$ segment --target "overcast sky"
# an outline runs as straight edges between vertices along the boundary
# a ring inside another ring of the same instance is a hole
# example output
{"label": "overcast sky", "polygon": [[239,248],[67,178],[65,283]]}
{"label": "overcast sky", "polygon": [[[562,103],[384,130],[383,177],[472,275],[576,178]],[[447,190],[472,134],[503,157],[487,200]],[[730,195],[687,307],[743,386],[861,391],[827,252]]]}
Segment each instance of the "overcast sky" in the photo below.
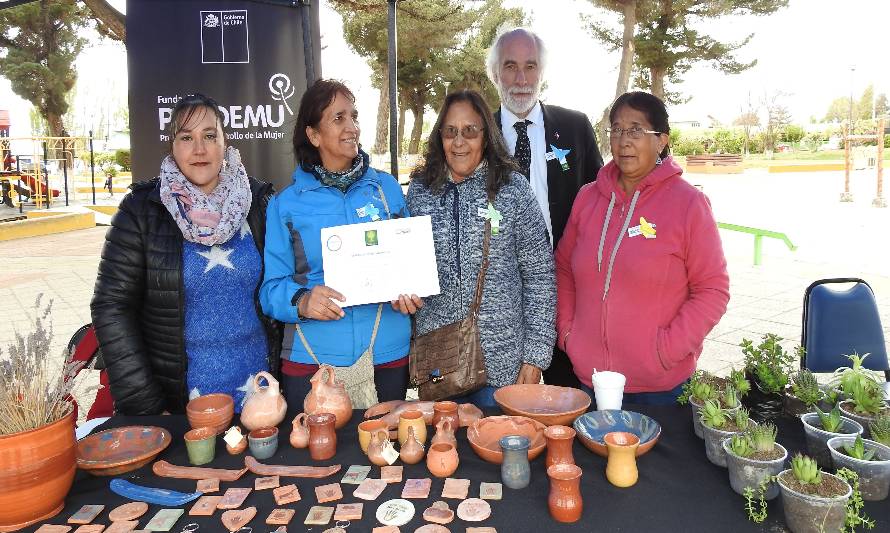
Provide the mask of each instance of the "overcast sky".
{"label": "overcast sky", "polygon": [[[669,109],[673,120],[703,120],[709,115],[730,123],[750,96],[756,106],[765,94],[780,90],[789,94],[786,100],[795,120],[804,124],[813,116],[821,118],[834,98],[849,95],[852,89],[857,98],[869,83],[875,84],[876,92],[890,92],[890,0],[791,0],[789,7],[770,17],[737,17],[708,22],[704,30],[723,40],[737,40],[752,32],[755,38],[737,54],[742,61],[757,59],[758,65],[740,75],[726,75],[703,63],[691,69],[682,85],[669,87],[691,98],[689,103]],[[595,13],[589,2],[582,0],[555,0],[539,1],[503,0],[507,6],[523,6],[529,14],[532,28],[540,33],[550,50],[545,101],[585,111],[594,121],[613,96],[619,56],[591,38],[579,15]],[[364,60],[351,52],[342,37],[341,18],[322,0],[321,30],[323,75],[345,80],[356,92],[364,126],[362,141],[371,145],[378,94],[370,85],[370,71]],[[78,104],[85,114],[96,106],[112,107],[126,101],[126,54],[122,46],[106,40],[92,45],[78,60]],[[0,107],[13,110],[13,135],[28,135],[28,104],[13,94],[7,81],[0,78]],[[111,0],[112,4],[124,10],[125,0]],[[610,17],[617,28],[618,17]]]}

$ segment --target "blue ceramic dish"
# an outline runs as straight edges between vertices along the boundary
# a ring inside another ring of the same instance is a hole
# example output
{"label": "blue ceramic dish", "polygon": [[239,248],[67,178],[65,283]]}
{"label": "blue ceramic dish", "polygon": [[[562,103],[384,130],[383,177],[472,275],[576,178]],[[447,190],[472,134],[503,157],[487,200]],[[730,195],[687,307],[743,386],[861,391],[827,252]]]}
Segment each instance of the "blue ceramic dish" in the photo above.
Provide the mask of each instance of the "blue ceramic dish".
{"label": "blue ceramic dish", "polygon": [[604,410],[585,413],[576,419],[573,425],[582,444],[594,453],[604,457],[608,457],[608,450],[603,439],[606,434],[612,432],[628,432],[637,435],[640,439],[640,444],[636,452],[636,456],[641,456],[650,450],[659,439],[661,431],[661,425],[650,417],[633,411],[615,410]]}

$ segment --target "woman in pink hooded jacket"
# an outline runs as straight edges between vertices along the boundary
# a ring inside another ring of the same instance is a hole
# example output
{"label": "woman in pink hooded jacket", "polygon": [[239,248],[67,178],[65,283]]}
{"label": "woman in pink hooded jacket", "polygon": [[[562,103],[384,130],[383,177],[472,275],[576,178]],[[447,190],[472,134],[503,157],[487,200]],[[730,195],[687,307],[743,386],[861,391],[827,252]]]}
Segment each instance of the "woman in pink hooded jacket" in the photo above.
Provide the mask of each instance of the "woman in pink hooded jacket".
{"label": "woman in pink hooded jacket", "polygon": [[705,337],[725,313],[729,297],[729,279],[717,226],[706,196],[682,178],[682,170],[668,153],[669,129],[667,112],[662,101],[649,93],[631,92],[618,97],[610,112],[610,137],[613,160],[600,170],[597,180],[581,189],[575,201],[567,227],[556,252],[558,302],[557,315],[558,345],[569,355],[578,379],[589,388],[594,369],[620,372],[626,376],[625,403],[668,403],[674,401],[695,369]]}

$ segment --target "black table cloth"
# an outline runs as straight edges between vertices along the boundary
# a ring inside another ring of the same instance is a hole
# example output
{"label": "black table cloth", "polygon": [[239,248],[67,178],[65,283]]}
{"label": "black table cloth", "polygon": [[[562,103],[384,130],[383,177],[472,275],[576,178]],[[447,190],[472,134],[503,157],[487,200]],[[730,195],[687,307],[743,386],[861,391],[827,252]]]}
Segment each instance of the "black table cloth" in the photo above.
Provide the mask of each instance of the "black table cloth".
{"label": "black table cloth", "polygon": [[[546,451],[531,463],[532,478],[529,487],[519,490],[503,489],[503,500],[490,502],[493,515],[483,522],[469,523],[457,518],[445,527],[456,533],[474,526],[494,526],[500,533],[538,531],[784,531],[781,496],[769,502],[769,518],[760,526],[747,520],[743,498],[731,490],[726,469],[712,465],[706,458],[703,441],[693,433],[689,406],[625,406],[626,409],[648,414],[663,426],[660,440],[651,451],[638,459],[639,479],[636,485],[622,490],[611,485],[605,478],[606,459],[589,452],[576,438],[573,451],[576,463],[582,468],[581,489],[584,507],[581,520],[573,524],[562,524],[552,519],[548,511],[549,480],[544,466]],[[318,505],[313,487],[340,481],[350,465],[371,465],[358,444],[356,426],[362,419],[362,411],[355,411],[349,423],[337,433],[337,453],[331,461],[312,462],[307,449],[295,450],[289,444],[290,422],[296,413],[291,411],[280,427],[279,451],[263,464],[312,465],[341,464],[339,473],[322,479],[281,478],[281,485],[296,484],[303,499],[286,507],[296,511],[287,531],[322,531],[335,525],[306,527],[303,523],[311,506]],[[344,499],[324,504],[333,507],[338,503],[364,502],[363,519],[351,521],[347,533],[368,532],[379,524],[375,517],[377,506],[390,499],[399,498],[406,478],[433,478],[429,499],[413,500],[416,516],[400,530],[409,533],[426,523],[421,516],[424,510],[441,497],[444,480],[430,475],[423,461],[415,465],[404,465],[403,483],[390,484],[376,501],[364,501],[351,496],[357,485],[342,484]],[[63,511],[47,523],[62,524],[84,504],[104,504],[107,508],[93,523],[109,524],[108,511],[128,500],[109,491],[109,477],[94,477],[79,470]],[[183,436],[189,428],[185,416],[127,417],[115,416],[94,431],[129,425],[157,425],[171,430],[173,443],[158,457],[176,465],[189,466]],[[459,468],[451,477],[471,479],[470,497],[478,497],[480,481],[500,482],[500,466],[484,462],[470,447],[464,428],[458,431]],[[118,476],[137,484],[194,493],[197,481],[157,477],[149,466]],[[277,526],[266,526],[265,519],[276,506],[271,490],[253,491],[241,507],[255,506],[259,511],[249,525],[256,532],[273,531]],[[782,418],[778,420],[779,441],[792,453],[805,450],[803,429],[798,419]],[[211,517],[188,516],[192,501],[184,506],[186,512],[171,531],[178,532],[189,522],[199,523],[201,532],[224,532],[218,509]],[[877,522],[875,531],[890,531],[890,500],[866,502],[864,511]],[[247,452],[231,457],[220,437],[214,461],[204,467],[242,468]],[[256,476],[249,472],[235,482],[220,482],[219,496],[229,487],[253,487]],[[163,506],[151,505],[138,524],[142,527]],[[380,478],[380,468],[372,465],[369,477]],[[454,511],[460,501],[446,500]],[[428,442],[435,428],[430,428]]]}

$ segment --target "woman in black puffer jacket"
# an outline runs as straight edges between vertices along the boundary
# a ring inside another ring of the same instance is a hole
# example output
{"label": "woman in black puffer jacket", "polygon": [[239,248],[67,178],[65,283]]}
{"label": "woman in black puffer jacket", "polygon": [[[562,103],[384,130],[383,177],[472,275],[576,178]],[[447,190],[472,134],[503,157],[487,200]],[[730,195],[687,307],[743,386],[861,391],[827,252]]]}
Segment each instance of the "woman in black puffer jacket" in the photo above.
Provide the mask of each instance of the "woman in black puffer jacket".
{"label": "woman in black puffer jacket", "polygon": [[128,415],[182,413],[190,397],[220,391],[234,396],[238,411],[251,376],[262,370],[278,374],[281,326],[263,315],[257,299],[262,273],[266,205],[273,192],[272,185],[247,177],[236,149],[226,146],[222,130],[223,118],[214,100],[194,94],[178,102],[171,115],[171,155],[163,161],[159,178],[132,185],[132,191],[123,199],[106,237],[91,306],[92,317],[108,373],[116,412]]}

